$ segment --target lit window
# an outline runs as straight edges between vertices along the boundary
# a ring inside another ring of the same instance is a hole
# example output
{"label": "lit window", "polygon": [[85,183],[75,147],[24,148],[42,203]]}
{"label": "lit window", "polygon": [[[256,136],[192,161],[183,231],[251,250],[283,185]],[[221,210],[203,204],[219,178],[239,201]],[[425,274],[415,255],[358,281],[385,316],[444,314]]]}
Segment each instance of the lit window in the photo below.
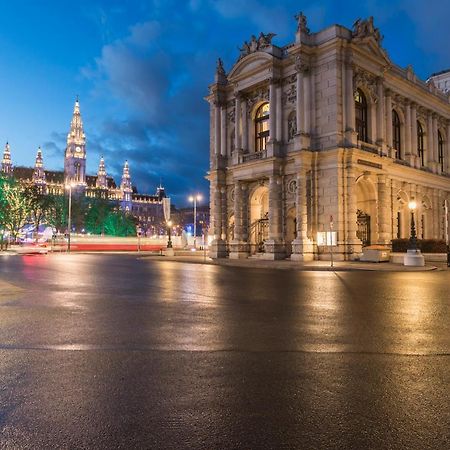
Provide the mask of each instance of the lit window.
{"label": "lit window", "polygon": [[355,121],[356,131],[358,134],[358,139],[361,141],[367,142],[368,138],[367,115],[367,104],[366,97],[360,89],[357,89],[355,96]]}
{"label": "lit window", "polygon": [[267,146],[267,142],[269,137],[269,103],[263,103],[258,109],[256,113],[255,120],[255,151],[258,152],[265,150]]}
{"label": "lit window", "polygon": [[442,136],[442,135],[439,130],[438,133],[438,160],[441,171],[442,172],[444,172],[444,142]]}
{"label": "lit window", "polygon": [[421,161],[421,166],[425,166],[424,147],[424,133],[423,128],[420,122],[418,120],[417,125],[417,149],[420,161]]}
{"label": "lit window", "polygon": [[395,158],[397,159],[401,159],[401,126],[400,119],[398,113],[394,110],[393,109],[392,116],[392,121],[393,143],[393,147],[395,150]]}

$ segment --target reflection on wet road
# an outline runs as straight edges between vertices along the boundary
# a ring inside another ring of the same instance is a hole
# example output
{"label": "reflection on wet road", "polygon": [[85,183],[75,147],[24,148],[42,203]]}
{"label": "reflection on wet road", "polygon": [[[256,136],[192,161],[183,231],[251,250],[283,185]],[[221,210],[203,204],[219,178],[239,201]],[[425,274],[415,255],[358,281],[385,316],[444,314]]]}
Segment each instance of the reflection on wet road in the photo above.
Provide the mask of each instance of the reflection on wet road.
{"label": "reflection on wet road", "polygon": [[214,266],[138,259],[130,255],[77,255],[5,257],[0,260],[0,279],[15,291],[0,298],[0,440],[6,448],[82,447],[101,448],[444,448],[449,441],[450,331],[449,272],[302,272]]}

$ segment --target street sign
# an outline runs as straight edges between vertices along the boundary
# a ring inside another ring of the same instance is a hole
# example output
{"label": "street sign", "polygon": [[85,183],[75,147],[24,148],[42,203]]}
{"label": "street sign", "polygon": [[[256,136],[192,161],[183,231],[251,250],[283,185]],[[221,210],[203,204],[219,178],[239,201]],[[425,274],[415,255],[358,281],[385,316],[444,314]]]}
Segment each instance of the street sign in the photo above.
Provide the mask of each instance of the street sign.
{"label": "street sign", "polygon": [[168,197],[166,197],[162,199],[163,205],[163,209],[165,221],[168,222],[170,219],[170,198]]}

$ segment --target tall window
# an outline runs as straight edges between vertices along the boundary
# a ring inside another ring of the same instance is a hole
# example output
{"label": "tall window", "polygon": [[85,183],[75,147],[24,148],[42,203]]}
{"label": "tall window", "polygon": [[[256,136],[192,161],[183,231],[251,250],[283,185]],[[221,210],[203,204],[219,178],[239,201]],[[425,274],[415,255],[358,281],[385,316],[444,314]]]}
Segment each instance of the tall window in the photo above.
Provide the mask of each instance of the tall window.
{"label": "tall window", "polygon": [[256,113],[255,122],[255,151],[258,152],[262,151],[266,149],[267,143],[269,136],[269,103],[263,103],[258,109]]}
{"label": "tall window", "polygon": [[392,121],[393,143],[393,147],[395,150],[395,158],[397,159],[401,159],[401,126],[400,119],[398,114],[394,109],[392,112]]}
{"label": "tall window", "polygon": [[367,102],[365,96],[361,90],[357,89],[355,96],[355,106],[356,130],[358,134],[358,139],[361,141],[367,142],[368,135],[367,118]]}
{"label": "tall window", "polygon": [[424,133],[423,128],[420,122],[418,120],[417,125],[417,147],[418,153],[421,163],[422,166],[425,166],[424,151]]}
{"label": "tall window", "polygon": [[441,171],[442,172],[444,172],[444,143],[441,132],[439,130],[438,132],[438,160]]}

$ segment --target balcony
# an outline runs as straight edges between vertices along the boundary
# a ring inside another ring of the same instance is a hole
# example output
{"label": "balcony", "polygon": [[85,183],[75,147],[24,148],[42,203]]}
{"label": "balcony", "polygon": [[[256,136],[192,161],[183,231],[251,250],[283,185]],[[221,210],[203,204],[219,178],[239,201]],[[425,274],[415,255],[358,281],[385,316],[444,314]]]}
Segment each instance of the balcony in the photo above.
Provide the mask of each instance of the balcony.
{"label": "balcony", "polygon": [[239,155],[241,156],[241,161],[239,162],[243,163],[256,160],[265,159],[267,156],[267,150],[262,150],[262,151]]}

